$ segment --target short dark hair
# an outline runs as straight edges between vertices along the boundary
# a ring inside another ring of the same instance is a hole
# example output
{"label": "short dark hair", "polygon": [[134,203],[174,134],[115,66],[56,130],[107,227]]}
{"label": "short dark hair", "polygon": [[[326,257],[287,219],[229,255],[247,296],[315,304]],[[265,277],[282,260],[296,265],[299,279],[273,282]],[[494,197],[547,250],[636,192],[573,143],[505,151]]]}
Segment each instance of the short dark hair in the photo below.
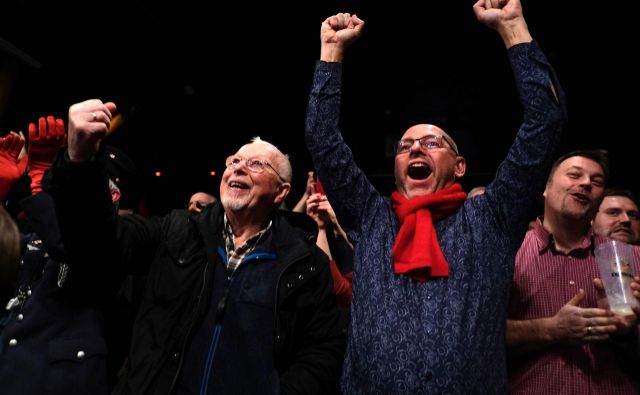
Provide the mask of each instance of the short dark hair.
{"label": "short dark hair", "polygon": [[620,196],[625,197],[632,201],[636,206],[636,207],[640,208],[640,205],[638,205],[638,202],[634,193],[631,191],[627,189],[615,187],[605,189],[603,194],[603,198],[610,196]]}
{"label": "short dark hair", "polygon": [[599,164],[603,170],[604,176],[605,186],[609,179],[609,166],[608,151],[600,149],[598,150],[575,150],[561,156],[554,162],[551,169],[549,174],[548,181],[550,181],[558,167],[561,163],[570,158],[578,156],[587,158]]}

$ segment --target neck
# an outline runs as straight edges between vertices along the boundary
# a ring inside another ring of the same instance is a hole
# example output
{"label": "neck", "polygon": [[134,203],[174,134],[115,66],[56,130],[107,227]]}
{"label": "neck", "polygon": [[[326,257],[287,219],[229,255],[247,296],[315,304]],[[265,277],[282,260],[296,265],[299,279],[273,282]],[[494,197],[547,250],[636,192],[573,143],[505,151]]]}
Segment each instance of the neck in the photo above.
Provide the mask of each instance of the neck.
{"label": "neck", "polygon": [[590,228],[590,221],[581,219],[575,219],[565,218],[558,216],[548,216],[545,214],[543,222],[543,226],[549,233],[553,235],[555,246],[558,251],[566,253],[580,246],[584,239],[587,235]]}
{"label": "neck", "polygon": [[267,227],[270,217],[270,212],[265,215],[257,215],[253,212],[240,211],[236,212],[229,210],[225,210],[225,213],[230,224],[234,235],[234,243],[235,247],[239,247],[249,238],[263,229]]}

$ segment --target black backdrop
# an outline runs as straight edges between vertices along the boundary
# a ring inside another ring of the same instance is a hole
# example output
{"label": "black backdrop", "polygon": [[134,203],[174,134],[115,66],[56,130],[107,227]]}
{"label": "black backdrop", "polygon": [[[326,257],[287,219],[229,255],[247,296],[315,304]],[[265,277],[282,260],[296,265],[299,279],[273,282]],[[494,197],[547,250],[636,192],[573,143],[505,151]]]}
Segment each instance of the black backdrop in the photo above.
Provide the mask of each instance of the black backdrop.
{"label": "black backdrop", "polygon": [[[115,101],[128,121],[107,141],[127,152],[144,172],[150,209],[157,214],[184,205],[192,192],[202,189],[217,192],[225,157],[257,134],[292,154],[295,183],[289,204],[293,205],[302,192],[310,160],[303,143],[304,113],[315,60],[318,56],[320,21],[334,12],[352,11],[367,21],[363,37],[348,51],[344,70],[343,131],[362,167],[385,194],[392,189],[392,158],[387,153],[389,144],[413,122],[428,121],[447,124],[468,161],[468,173],[463,182],[467,189],[488,182],[513,139],[521,114],[505,52],[498,35],[476,22],[469,0],[434,5],[404,1],[389,3],[347,0],[299,3],[271,2],[210,3],[180,2],[164,8],[150,2],[89,3],[78,8],[57,4],[39,6],[19,1],[4,5],[0,20],[0,36],[35,58],[42,66],[37,70],[21,63],[0,123],[1,131],[25,128],[27,122],[44,113],[65,116],[69,104],[92,97]],[[531,32],[550,58],[567,93],[570,120],[561,151],[579,148],[604,148],[611,152],[613,183],[640,192],[636,175],[637,149],[635,144],[638,64],[630,62],[638,34],[632,35],[632,15],[622,5],[584,4],[578,9],[575,2],[540,0],[522,2]],[[12,56],[5,53],[1,58],[6,69]],[[152,176],[159,169],[163,177]]]}

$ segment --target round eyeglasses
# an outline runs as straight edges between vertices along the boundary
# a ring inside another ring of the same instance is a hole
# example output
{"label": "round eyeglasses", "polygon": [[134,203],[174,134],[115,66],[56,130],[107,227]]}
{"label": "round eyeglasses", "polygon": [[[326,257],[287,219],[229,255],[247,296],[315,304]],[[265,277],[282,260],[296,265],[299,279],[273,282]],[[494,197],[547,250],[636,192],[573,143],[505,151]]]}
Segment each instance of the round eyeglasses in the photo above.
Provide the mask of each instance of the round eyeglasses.
{"label": "round eyeglasses", "polygon": [[[416,141],[419,143],[420,147],[429,150],[444,148],[449,148],[457,155],[459,155],[456,144],[446,135],[442,134],[429,134],[417,139],[401,139],[396,144],[396,155],[407,153],[411,150]],[[443,139],[447,144],[448,146],[443,145]]]}
{"label": "round eyeglasses", "polygon": [[243,164],[245,165],[248,170],[254,173],[262,173],[267,165],[277,176],[282,183],[286,182],[280,175],[276,169],[267,161],[262,159],[252,158],[245,159],[235,156],[229,156],[225,162],[226,168],[231,169],[235,169]]}

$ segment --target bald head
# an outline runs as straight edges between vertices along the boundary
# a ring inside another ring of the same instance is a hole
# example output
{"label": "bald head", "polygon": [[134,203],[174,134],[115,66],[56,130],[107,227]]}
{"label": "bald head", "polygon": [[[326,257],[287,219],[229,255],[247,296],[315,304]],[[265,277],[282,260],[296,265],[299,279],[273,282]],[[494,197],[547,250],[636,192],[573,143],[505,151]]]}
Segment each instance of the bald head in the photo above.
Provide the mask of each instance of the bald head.
{"label": "bald head", "polygon": [[212,195],[208,193],[204,192],[197,192],[192,195],[189,201],[188,206],[188,210],[192,212],[196,212],[198,213],[202,211],[206,206],[217,202],[217,199]]}

